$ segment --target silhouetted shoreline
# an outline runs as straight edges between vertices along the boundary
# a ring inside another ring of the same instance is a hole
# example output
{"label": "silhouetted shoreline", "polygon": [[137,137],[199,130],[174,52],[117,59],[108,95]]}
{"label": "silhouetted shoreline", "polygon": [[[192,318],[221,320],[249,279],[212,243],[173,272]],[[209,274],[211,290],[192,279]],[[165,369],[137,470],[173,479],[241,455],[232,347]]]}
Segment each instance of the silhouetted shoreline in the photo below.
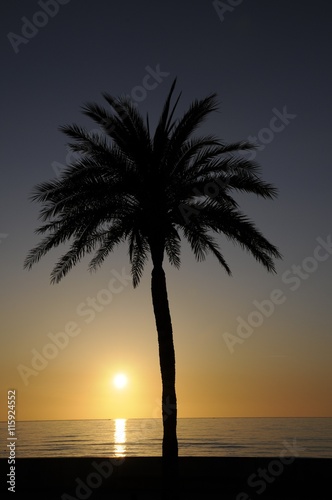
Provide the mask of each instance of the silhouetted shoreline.
{"label": "silhouetted shoreline", "polygon": [[[225,500],[251,500],[260,498],[264,500],[304,500],[323,498],[323,492],[328,488],[332,471],[332,459],[285,457],[179,457],[179,471],[178,490],[182,499],[191,498],[194,494],[201,493],[204,498],[221,498]],[[89,498],[93,500],[100,499],[159,499],[161,492],[161,477],[162,465],[160,457],[131,457],[119,459],[108,459],[104,457],[71,457],[69,458],[17,458],[15,464],[15,494],[13,498],[20,499],[31,493],[33,498],[68,500]],[[6,479],[9,472],[9,465],[7,459],[0,459],[1,483],[1,491],[7,490]]]}

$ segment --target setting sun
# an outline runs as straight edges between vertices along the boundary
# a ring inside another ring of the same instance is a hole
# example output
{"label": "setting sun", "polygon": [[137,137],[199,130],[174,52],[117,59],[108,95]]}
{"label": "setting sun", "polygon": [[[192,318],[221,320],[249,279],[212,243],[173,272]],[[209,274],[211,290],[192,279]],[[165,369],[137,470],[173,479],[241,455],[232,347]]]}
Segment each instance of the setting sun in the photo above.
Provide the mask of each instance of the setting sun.
{"label": "setting sun", "polygon": [[114,378],[113,381],[114,386],[118,389],[123,389],[127,384],[128,380],[126,375],[122,373],[118,373]]}

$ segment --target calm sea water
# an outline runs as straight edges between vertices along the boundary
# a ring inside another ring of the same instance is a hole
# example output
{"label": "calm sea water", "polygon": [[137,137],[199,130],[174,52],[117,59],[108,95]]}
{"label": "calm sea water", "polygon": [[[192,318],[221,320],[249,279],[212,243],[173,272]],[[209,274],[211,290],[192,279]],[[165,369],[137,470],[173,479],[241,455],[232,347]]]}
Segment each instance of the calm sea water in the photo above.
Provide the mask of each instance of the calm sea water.
{"label": "calm sea water", "polygon": [[[332,418],[213,418],[199,419],[178,419],[179,456],[273,456],[298,454],[295,456],[332,458]],[[159,419],[118,419],[112,420],[38,421],[16,422],[16,457],[100,456],[105,457],[150,456],[161,456],[162,423]],[[8,452],[6,446],[8,442],[7,422],[0,422],[1,457],[6,459]]]}

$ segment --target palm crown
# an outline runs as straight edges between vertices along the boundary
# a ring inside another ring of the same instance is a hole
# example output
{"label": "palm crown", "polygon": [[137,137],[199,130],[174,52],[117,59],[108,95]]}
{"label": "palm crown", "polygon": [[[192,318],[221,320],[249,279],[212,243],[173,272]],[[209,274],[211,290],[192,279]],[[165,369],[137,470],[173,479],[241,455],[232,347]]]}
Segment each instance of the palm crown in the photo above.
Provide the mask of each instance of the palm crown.
{"label": "palm crown", "polygon": [[57,262],[51,274],[51,281],[58,282],[86,254],[95,252],[89,266],[91,270],[97,268],[118,244],[128,240],[133,284],[138,286],[147,258],[151,255],[154,266],[161,265],[165,251],[171,264],[179,268],[181,235],[187,239],[197,259],[202,260],[210,251],[229,274],[230,270],[213,235],[222,234],[247,250],[270,271],[274,271],[273,257],[280,257],[280,253],[239,209],[232,192],[244,191],[266,198],[276,197],[276,189],[259,178],[259,166],[238,153],[256,147],[245,141],[227,145],[213,136],[193,137],[195,130],[209,114],[217,109],[216,95],[212,94],[203,99],[194,101],[181,118],[176,120],[174,115],[180,96],[171,105],[176,79],[167,97],[155,133],[151,136],[148,117],[145,121],[129,98],[115,98],[108,94],[102,94],[110,107],[110,111],[94,103],[87,103],[82,110],[100,126],[105,134],[91,133],[76,124],[59,128],[72,140],[69,147],[79,154],[78,159],[66,168],[58,179],[39,184],[31,198],[43,204],[40,215],[43,225],[37,229],[38,233],[46,235],[39,245],[30,251],[25,262],[25,267],[30,267],[52,248],[68,241],[71,247]]}

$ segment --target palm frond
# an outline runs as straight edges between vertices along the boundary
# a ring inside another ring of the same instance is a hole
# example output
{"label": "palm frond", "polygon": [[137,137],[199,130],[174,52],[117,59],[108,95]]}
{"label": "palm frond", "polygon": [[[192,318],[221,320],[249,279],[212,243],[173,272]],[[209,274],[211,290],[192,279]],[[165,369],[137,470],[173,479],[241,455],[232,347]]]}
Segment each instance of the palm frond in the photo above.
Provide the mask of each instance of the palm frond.
{"label": "palm frond", "polygon": [[106,258],[113,250],[116,246],[125,241],[127,234],[128,229],[126,224],[123,223],[123,221],[117,221],[108,229],[100,240],[100,245],[93,258],[89,264],[89,271],[96,271],[96,269],[102,265]]}
{"label": "palm frond", "polygon": [[113,137],[115,131],[117,134],[116,141],[118,145],[120,145],[122,150],[126,152],[128,156],[135,160],[146,161],[151,153],[151,143],[149,133],[143,119],[131,101],[131,100],[126,97],[119,98],[117,99],[107,93],[102,93],[105,99],[118,115],[118,121],[115,126],[115,130],[112,131]]}
{"label": "palm frond", "polygon": [[181,262],[180,256],[181,250],[180,241],[180,237],[177,231],[174,227],[171,227],[165,239],[165,247],[166,253],[171,264],[175,266],[179,270]]}
{"label": "palm frond", "polygon": [[150,249],[146,238],[142,236],[139,230],[132,230],[129,239],[129,253],[131,265],[131,272],[133,279],[133,285],[135,289],[139,284],[144,268]]}
{"label": "palm frond", "polygon": [[61,172],[60,178],[38,184],[31,195],[32,201],[41,204],[39,218],[43,224],[35,231],[43,236],[42,241],[28,253],[23,266],[29,269],[52,249],[63,244],[69,244],[69,250],[58,260],[51,274],[52,282],[59,282],[86,254],[93,254],[89,264],[89,270],[96,270],[119,244],[128,242],[134,288],[139,284],[147,259],[151,254],[153,264],[161,265],[165,253],[170,263],[176,267],[180,266],[181,234],[187,239],[197,260],[204,260],[209,253],[215,256],[222,267],[230,274],[230,269],[213,235],[222,235],[247,251],[269,271],[275,271],[274,259],[282,257],[279,250],[267,240],[250,219],[240,212],[235,196],[238,192],[254,194],[263,198],[276,198],[276,187],[262,179],[260,165],[244,157],[241,152],[257,147],[248,141],[225,143],[213,135],[193,136],[196,130],[208,116],[218,108],[216,93],[194,101],[180,118],[174,118],[181,94],[173,101],[176,83],[175,78],[166,97],[154,134],[151,135],[148,115],[145,121],[135,105],[128,97],[114,97],[106,92],[102,94],[110,109],[89,101],[83,106],[82,112],[100,126],[100,132],[90,132],[85,128],[76,124],[60,126],[60,130],[70,139],[69,147],[79,155]]}
{"label": "palm frond", "polygon": [[199,203],[192,203],[197,212],[195,219],[195,224],[200,224],[208,230],[224,235],[235,244],[239,244],[244,249],[250,252],[254,257],[258,261],[270,272],[275,272],[274,258],[281,258],[282,256],[277,247],[268,241],[252,221],[237,209],[226,204],[222,206],[214,201]]}
{"label": "palm frond", "polygon": [[212,252],[219,262],[229,275],[231,274],[230,268],[221,253],[215,241],[207,232],[201,225],[193,223],[186,225],[182,227],[183,232],[190,245],[197,260],[197,261],[201,261],[205,260],[208,252]]}
{"label": "palm frond", "polygon": [[169,92],[166,99],[154,136],[153,143],[154,151],[158,151],[168,138],[171,127],[171,123],[170,122],[172,118],[180,98],[181,94],[178,97],[170,114],[170,106],[172,97],[175,87],[176,83],[176,79],[174,79]]}
{"label": "palm frond", "polygon": [[168,162],[172,164],[184,142],[190,138],[190,137],[198,127],[206,118],[210,113],[218,109],[216,98],[216,94],[212,94],[203,99],[194,101],[189,108],[189,109],[176,124],[170,136],[167,152]]}

